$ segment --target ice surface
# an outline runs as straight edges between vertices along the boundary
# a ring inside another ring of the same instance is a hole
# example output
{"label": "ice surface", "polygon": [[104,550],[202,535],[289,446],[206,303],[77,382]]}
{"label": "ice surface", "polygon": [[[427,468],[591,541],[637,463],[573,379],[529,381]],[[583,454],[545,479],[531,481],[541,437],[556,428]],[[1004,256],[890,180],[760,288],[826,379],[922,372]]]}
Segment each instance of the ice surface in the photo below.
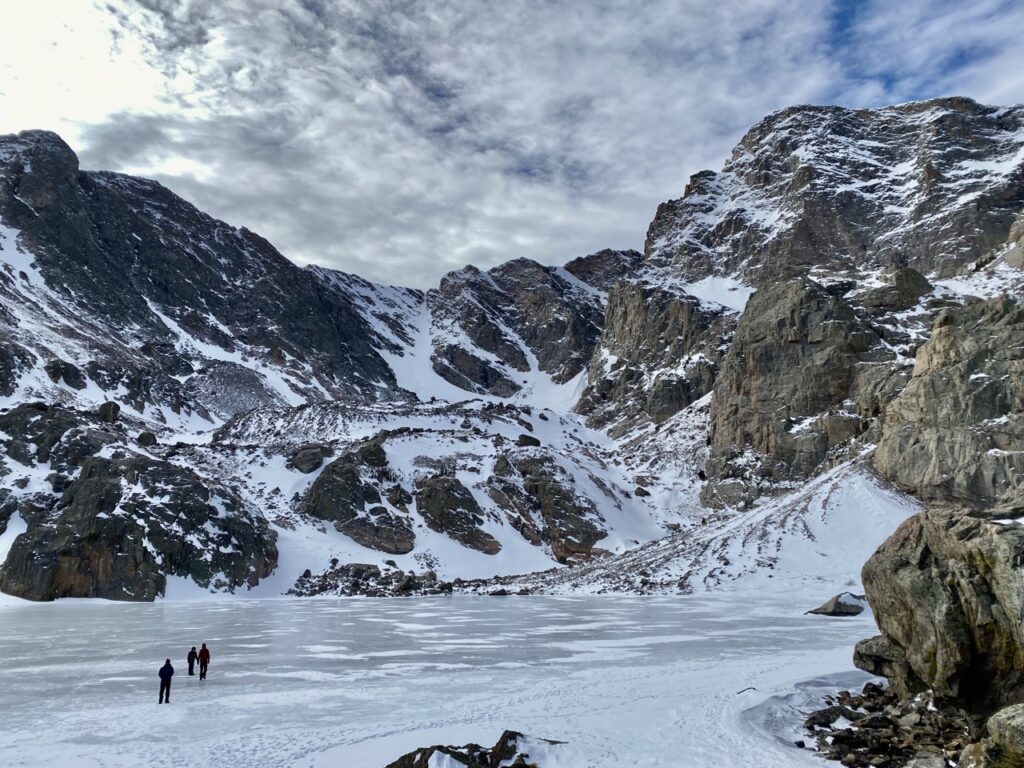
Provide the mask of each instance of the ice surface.
{"label": "ice surface", "polygon": [[[875,631],[870,618],[834,619],[804,616],[807,595],[753,593],[649,598],[603,597],[246,600],[145,604],[69,601],[41,605],[0,601],[0,723],[0,751],[5,766],[210,766],[288,766],[292,768],[380,768],[407,751],[436,743],[494,743],[504,728],[568,742],[555,765],[660,767],[821,766],[817,758],[790,745],[799,720],[799,681],[851,672],[851,644]],[[207,682],[188,677],[184,657],[190,646],[209,642],[213,657]],[[176,667],[171,705],[157,705],[157,669],[168,655]]]}

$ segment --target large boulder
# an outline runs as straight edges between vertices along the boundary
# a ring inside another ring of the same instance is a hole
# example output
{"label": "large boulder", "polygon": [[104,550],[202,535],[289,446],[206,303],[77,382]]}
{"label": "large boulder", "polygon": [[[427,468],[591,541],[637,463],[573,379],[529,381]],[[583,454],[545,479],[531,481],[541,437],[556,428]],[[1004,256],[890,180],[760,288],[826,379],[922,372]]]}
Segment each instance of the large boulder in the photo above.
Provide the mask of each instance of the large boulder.
{"label": "large boulder", "polygon": [[567,746],[562,742],[528,736],[512,731],[505,731],[493,747],[484,748],[476,744],[469,744],[461,747],[436,745],[415,750],[389,764],[385,768],[495,768],[507,766],[511,768],[547,768],[548,763],[536,762],[544,754],[561,766],[563,757],[576,763]]}
{"label": "large boulder", "polygon": [[948,501],[981,509],[1019,495],[1024,488],[1024,307],[1014,300],[1004,297],[943,311],[935,321],[931,337],[918,351],[911,379],[902,392],[885,408],[881,438],[873,459],[877,470],[901,487],[925,500]]}
{"label": "large boulder", "polygon": [[858,595],[848,592],[843,592],[833,597],[817,608],[807,611],[808,614],[835,617],[859,616],[864,610],[866,603],[864,595]]}
{"label": "large boulder", "polygon": [[957,507],[933,507],[905,521],[868,561],[862,572],[865,590],[882,635],[858,644],[854,663],[866,671],[887,676],[898,694],[906,697],[927,688],[972,713],[984,714],[1024,698],[1024,528],[1018,521],[1024,514],[1024,505],[1016,504],[984,513]]}

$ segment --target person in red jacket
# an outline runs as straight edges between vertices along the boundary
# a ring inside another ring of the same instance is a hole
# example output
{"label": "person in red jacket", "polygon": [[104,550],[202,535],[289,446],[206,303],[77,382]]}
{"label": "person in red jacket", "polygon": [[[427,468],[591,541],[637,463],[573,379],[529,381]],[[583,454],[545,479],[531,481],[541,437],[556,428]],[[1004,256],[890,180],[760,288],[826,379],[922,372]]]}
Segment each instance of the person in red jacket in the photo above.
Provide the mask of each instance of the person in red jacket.
{"label": "person in red jacket", "polygon": [[206,680],[207,671],[211,656],[210,652],[205,643],[203,643],[198,653],[199,669],[199,680]]}

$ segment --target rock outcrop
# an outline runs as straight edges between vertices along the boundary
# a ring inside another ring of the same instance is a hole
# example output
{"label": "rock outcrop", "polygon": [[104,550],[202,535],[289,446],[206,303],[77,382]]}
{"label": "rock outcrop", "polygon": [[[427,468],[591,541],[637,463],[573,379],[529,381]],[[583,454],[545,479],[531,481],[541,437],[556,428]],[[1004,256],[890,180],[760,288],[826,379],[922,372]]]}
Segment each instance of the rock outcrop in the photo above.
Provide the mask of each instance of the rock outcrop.
{"label": "rock outcrop", "polygon": [[923,500],[946,501],[981,509],[1020,496],[1024,490],[1024,307],[1014,300],[1005,297],[942,311],[936,320],[930,339],[919,350],[911,378],[902,392],[885,409],[881,436],[874,459],[876,468],[895,483]]}
{"label": "rock outcrop", "polygon": [[0,416],[0,432],[5,454],[0,461],[0,476],[15,489],[3,502],[9,514],[19,514],[28,526],[14,541],[4,563],[0,564],[0,591],[33,600],[50,600],[61,597],[100,597],[122,600],[151,600],[165,592],[167,576],[182,576],[212,590],[234,590],[254,586],[277,565],[276,533],[238,495],[224,485],[206,480],[187,468],[130,450],[126,432],[106,419],[58,407],[35,404],[21,406]]}
{"label": "rock outcrop", "polygon": [[505,731],[493,747],[484,748],[476,744],[469,744],[461,747],[437,745],[414,750],[384,768],[434,768],[438,766],[474,768],[545,768],[545,764],[538,762],[539,755],[529,753],[542,751],[546,754],[556,753],[566,748],[563,742],[531,737],[512,731]]}
{"label": "rock outcrop", "polygon": [[997,109],[963,98],[943,98],[873,110],[857,110],[838,107],[794,106],[769,115],[746,133],[721,171],[702,171],[692,177],[682,198],[661,204],[648,231],[644,254],[650,263],[663,266],[687,281],[715,275],[732,275],[757,288],[813,270],[826,274],[891,267],[911,267],[926,275],[950,276],[1002,245],[1024,202],[1024,182],[1018,157],[1024,142],[1024,108]]}
{"label": "rock outcrop", "polygon": [[451,383],[470,392],[510,396],[521,389],[522,375],[536,369],[548,374],[557,383],[565,383],[585,369],[605,321],[603,287],[633,270],[641,258],[637,252],[604,251],[571,262],[566,268],[547,267],[525,258],[515,259],[483,273],[471,266],[443,277],[437,290],[429,292],[427,299],[434,325],[432,364],[435,372]]}
{"label": "rock outcrop", "polygon": [[848,302],[814,281],[799,279],[768,286],[752,295],[722,363],[712,403],[709,435],[711,450],[706,471],[710,481],[701,498],[710,505],[746,504],[762,491],[791,487],[819,470],[831,450],[867,429],[867,419],[902,382],[892,380],[895,371],[887,364],[895,358],[869,323],[863,320]]}
{"label": "rock outcrop", "polygon": [[623,279],[609,291],[604,330],[588,371],[588,385],[576,406],[577,411],[587,416],[591,425],[611,428],[611,434],[618,434],[646,420],[659,424],[710,392],[714,386],[720,363],[735,324],[735,314],[723,306],[707,303],[670,284],[657,285]]}
{"label": "rock outcrop", "polygon": [[418,512],[432,530],[446,534],[463,545],[490,555],[498,554],[502,547],[495,538],[483,530],[484,513],[469,489],[453,477],[435,476],[419,481],[415,497]]}
{"label": "rock outcrop", "polygon": [[400,509],[408,503],[408,494],[398,486],[393,488],[386,506],[380,488],[392,480],[382,438],[377,438],[347,452],[327,465],[312,485],[305,503],[305,512],[315,518],[332,522],[337,529],[365,547],[391,554],[405,554],[413,549],[415,538],[410,517]]}
{"label": "rock outcrop", "polygon": [[882,636],[858,644],[854,661],[862,669],[888,677],[897,693],[905,697],[927,689],[975,714],[984,715],[1024,697],[1024,630],[1020,618],[1024,613],[1024,527],[1017,520],[1024,515],[1024,504],[982,512],[967,509],[933,507],[906,521],[877,551],[863,568],[864,587]]}

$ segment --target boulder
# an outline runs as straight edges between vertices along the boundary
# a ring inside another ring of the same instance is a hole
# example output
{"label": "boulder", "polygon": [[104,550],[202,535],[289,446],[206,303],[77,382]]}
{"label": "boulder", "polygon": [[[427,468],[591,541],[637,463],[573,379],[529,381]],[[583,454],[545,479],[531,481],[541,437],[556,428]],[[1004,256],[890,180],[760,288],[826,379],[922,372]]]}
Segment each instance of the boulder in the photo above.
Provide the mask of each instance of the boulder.
{"label": "boulder", "polygon": [[861,299],[861,304],[870,310],[903,311],[914,307],[922,297],[930,293],[934,288],[924,275],[911,267],[893,267],[882,275],[886,285],[868,290]]}
{"label": "boulder", "polygon": [[541,445],[541,441],[537,438],[527,434],[520,434],[517,439],[516,446],[523,447],[538,447]]}
{"label": "boulder", "polygon": [[97,408],[97,414],[100,420],[111,424],[116,423],[120,415],[120,405],[113,401],[107,401]]}
{"label": "boulder", "polygon": [[837,617],[856,616],[862,613],[866,605],[865,595],[856,595],[847,591],[835,596],[817,608],[807,611],[808,614],[820,615]]}
{"label": "boulder", "polygon": [[467,768],[497,768],[502,765],[511,768],[547,768],[531,759],[530,751],[542,750],[546,753],[557,753],[568,749],[563,742],[526,736],[515,731],[505,731],[495,745],[488,749],[476,744],[470,744],[460,747],[436,745],[415,750],[389,764],[384,768],[437,768],[441,766],[452,768],[463,766]]}
{"label": "boulder", "polygon": [[1017,505],[982,513],[964,508],[932,507],[905,521],[865,564],[862,574],[865,590],[882,635],[857,644],[854,663],[863,670],[887,676],[894,690],[905,698],[925,689],[969,712],[982,716],[1024,698],[1024,626],[1019,619],[1024,613],[1024,526],[1017,522],[1024,513],[1024,506]]}
{"label": "boulder", "polygon": [[960,768],[1015,768],[1024,764],[1024,704],[1016,704],[998,711],[988,721],[986,725],[988,736],[973,753],[968,755],[968,760],[961,759]]}
{"label": "boulder", "polygon": [[142,431],[136,438],[137,444],[143,447],[151,447],[157,445],[158,441],[156,435],[150,431]]}
{"label": "boulder", "polygon": [[326,457],[331,454],[331,450],[329,446],[316,444],[299,447],[289,458],[288,465],[302,473],[308,474],[313,472],[321,467]]}
{"label": "boulder", "polygon": [[62,382],[73,389],[80,390],[86,388],[86,380],[81,370],[71,363],[58,359],[53,359],[44,366],[44,370],[52,381],[56,383]]}

